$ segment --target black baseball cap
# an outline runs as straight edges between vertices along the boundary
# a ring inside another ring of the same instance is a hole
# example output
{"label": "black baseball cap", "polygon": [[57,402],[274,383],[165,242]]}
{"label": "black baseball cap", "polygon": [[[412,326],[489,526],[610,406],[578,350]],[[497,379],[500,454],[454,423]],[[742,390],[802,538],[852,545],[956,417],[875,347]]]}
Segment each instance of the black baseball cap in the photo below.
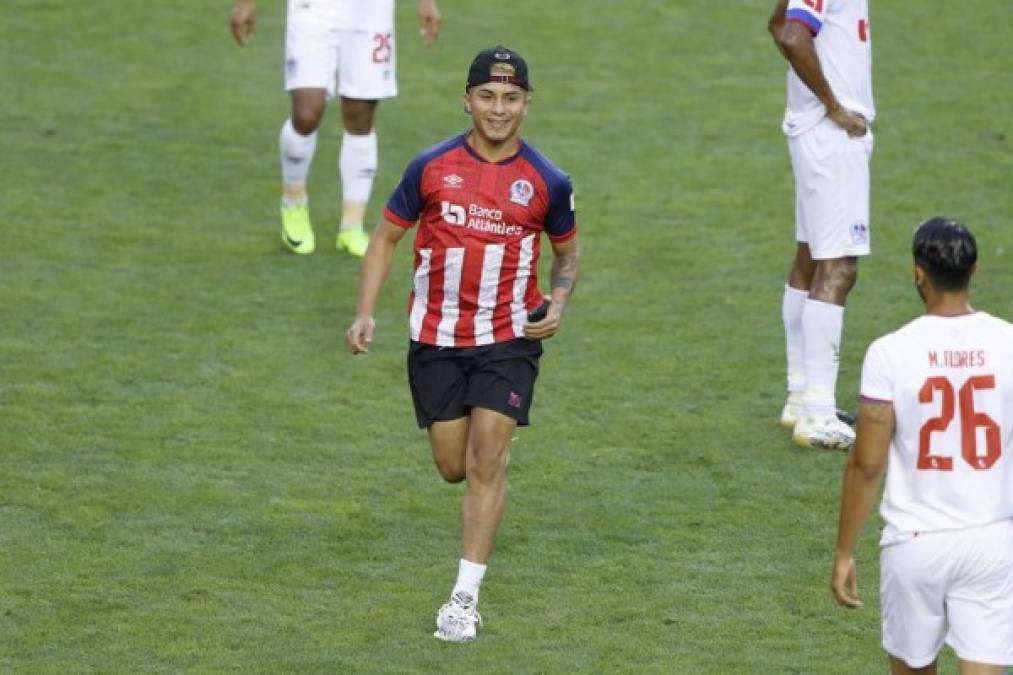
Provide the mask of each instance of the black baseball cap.
{"label": "black baseball cap", "polygon": [[499,82],[515,84],[529,91],[532,90],[528,77],[528,69],[525,60],[516,52],[508,48],[499,46],[478,52],[470,66],[465,91],[475,86],[489,82]]}

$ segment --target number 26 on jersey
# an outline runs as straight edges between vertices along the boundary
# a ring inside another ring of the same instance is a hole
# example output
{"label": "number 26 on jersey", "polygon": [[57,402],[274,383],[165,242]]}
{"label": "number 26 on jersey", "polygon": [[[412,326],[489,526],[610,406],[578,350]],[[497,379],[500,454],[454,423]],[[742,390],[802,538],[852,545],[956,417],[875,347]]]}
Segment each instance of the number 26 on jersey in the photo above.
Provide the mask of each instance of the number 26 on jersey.
{"label": "number 26 on jersey", "polygon": [[[995,375],[976,375],[968,378],[956,392],[950,380],[942,376],[929,377],[919,390],[919,401],[923,404],[934,404],[939,400],[939,414],[927,420],[920,429],[917,468],[923,470],[952,471],[954,458],[948,456],[932,454],[933,433],[945,431],[957,416],[960,427],[961,455],[966,463],[976,470],[986,470],[991,468],[1001,455],[1001,435],[999,425],[988,414],[976,410],[974,396],[976,391],[995,389]],[[979,429],[983,430],[984,452],[979,452]]]}

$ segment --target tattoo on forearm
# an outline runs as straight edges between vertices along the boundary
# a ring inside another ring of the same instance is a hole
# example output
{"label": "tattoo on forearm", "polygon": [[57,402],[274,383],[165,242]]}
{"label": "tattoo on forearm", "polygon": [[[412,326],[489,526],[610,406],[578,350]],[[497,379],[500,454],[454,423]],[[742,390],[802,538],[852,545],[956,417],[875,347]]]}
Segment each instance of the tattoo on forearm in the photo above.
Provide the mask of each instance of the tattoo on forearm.
{"label": "tattoo on forearm", "polygon": [[575,252],[558,257],[554,260],[551,272],[551,289],[560,288],[565,290],[571,295],[575,289],[579,256]]}

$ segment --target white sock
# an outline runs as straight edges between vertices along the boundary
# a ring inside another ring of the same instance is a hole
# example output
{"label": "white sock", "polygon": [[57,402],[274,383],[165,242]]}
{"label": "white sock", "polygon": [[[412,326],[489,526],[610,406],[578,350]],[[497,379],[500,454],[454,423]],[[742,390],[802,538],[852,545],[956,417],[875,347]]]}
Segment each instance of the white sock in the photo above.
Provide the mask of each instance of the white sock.
{"label": "white sock", "polygon": [[804,340],[805,388],[804,401],[807,413],[819,419],[831,418],[836,412],[835,392],[839,361],[839,353],[843,323],[844,307],[807,298],[804,304],[802,323]]}
{"label": "white sock", "polygon": [[305,194],[305,186],[310,166],[315,152],[317,140],[317,133],[315,132],[307,136],[300,135],[294,128],[291,119],[287,119],[281,130],[279,141],[282,172],[283,192],[283,205],[288,206],[300,203],[305,203],[305,196],[300,200],[291,198],[288,194],[295,192]]}
{"label": "white sock", "polygon": [[452,596],[462,591],[468,594],[473,598],[476,605],[478,600],[480,586],[488,565],[476,563],[461,559],[459,565],[459,572],[457,580],[450,596]]}
{"label": "white sock", "polygon": [[782,317],[785,329],[787,364],[787,389],[790,394],[801,394],[805,388],[804,346],[802,317],[806,299],[808,295],[808,291],[796,289],[786,284],[782,304]]}
{"label": "white sock", "polygon": [[371,130],[367,135],[354,135],[347,132],[343,133],[339,158],[339,170],[342,188],[342,197],[345,204],[340,229],[361,228],[363,224],[362,218],[369,199],[378,162],[378,145],[375,130]]}

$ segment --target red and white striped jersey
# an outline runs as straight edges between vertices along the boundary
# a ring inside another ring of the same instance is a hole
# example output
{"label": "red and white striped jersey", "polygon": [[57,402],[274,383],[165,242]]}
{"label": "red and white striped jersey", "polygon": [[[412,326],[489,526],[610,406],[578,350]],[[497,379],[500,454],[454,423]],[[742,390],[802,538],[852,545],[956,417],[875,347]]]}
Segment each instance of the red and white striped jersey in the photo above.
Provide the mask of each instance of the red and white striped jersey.
{"label": "red and white striped jersey", "polygon": [[521,338],[528,312],[543,302],[537,283],[537,266],[543,230],[553,242],[563,242],[577,234],[570,178],[539,152],[522,140],[518,154],[497,163],[482,160],[468,144],[464,133],[428,149],[411,161],[383,213],[391,223],[407,228],[420,224],[414,241],[415,269],[413,289],[409,303],[411,340],[444,347],[470,347]]}

